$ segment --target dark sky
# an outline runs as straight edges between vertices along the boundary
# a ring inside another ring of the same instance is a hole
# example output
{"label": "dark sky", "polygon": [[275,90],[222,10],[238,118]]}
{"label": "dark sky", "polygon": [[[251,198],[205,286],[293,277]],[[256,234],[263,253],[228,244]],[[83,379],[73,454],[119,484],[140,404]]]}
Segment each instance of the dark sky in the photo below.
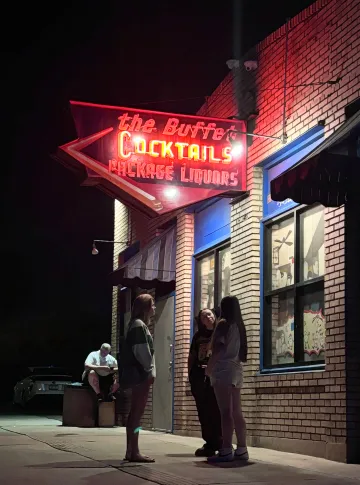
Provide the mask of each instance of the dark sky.
{"label": "dark sky", "polygon": [[[163,1],[139,2],[77,0],[73,2],[34,2],[9,6],[2,35],[4,85],[2,94],[4,137],[2,199],[2,265],[4,286],[0,336],[2,348],[10,348],[9,353],[24,362],[46,364],[64,359],[64,347],[68,349],[66,360],[79,353],[82,360],[86,352],[110,337],[111,305],[111,288],[105,278],[112,268],[112,247],[101,246],[98,258],[91,257],[91,243],[94,238],[113,239],[113,201],[94,189],[79,187],[71,173],[50,158],[57,146],[76,137],[67,102],[71,99],[117,105],[139,106],[149,109],[194,113],[227,73],[226,59],[232,58],[232,1],[212,2],[201,0],[186,2]],[[244,49],[248,49],[312,2],[276,0],[269,2],[244,0],[243,16],[245,21],[242,38]]]}

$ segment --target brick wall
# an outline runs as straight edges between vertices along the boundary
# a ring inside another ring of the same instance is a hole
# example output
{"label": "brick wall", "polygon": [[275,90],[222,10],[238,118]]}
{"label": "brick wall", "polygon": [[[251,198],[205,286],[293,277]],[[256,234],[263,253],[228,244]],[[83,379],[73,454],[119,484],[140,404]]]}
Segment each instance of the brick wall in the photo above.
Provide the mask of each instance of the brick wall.
{"label": "brick wall", "polygon": [[[114,204],[114,241],[129,241],[129,211],[126,206],[115,199]],[[119,344],[118,325],[118,288],[113,286],[112,309],[112,319],[111,342],[114,356],[118,351]],[[118,265],[118,254],[126,248],[126,244],[123,245],[117,244],[114,245],[113,264],[114,269],[117,269]]]}
{"label": "brick wall", "polygon": [[[262,172],[255,165],[282,147],[281,142],[254,138],[248,152],[247,180],[249,197],[232,205],[232,292],[239,297],[249,337],[249,361],[246,367],[243,395],[243,404],[248,426],[250,444],[321,456],[343,461],[347,458],[346,442],[351,428],[354,439],[359,437],[355,416],[359,405],[359,388],[356,379],[359,375],[359,365],[355,351],[352,365],[346,362],[345,342],[345,243],[344,228],[345,208],[326,209],[325,222],[326,268],[325,284],[326,342],[326,372],[299,373],[291,375],[255,376],[259,366],[259,329],[260,303],[259,280],[260,271],[259,220],[262,216]],[[344,107],[360,96],[360,0],[319,0],[288,23],[288,59],[285,131],[290,142],[316,125],[319,120],[325,120],[326,137],[345,120]],[[258,69],[252,80],[243,73],[230,73],[200,110],[201,114],[220,117],[229,117],[237,114],[234,85],[236,78],[242,83],[241,96],[248,90],[257,94],[256,106],[259,112],[254,132],[278,137],[283,134],[285,36],[286,30],[284,25],[257,46]],[[350,385],[350,376],[347,371],[352,373],[351,397],[346,395],[346,384]],[[335,84],[320,84],[333,79]],[[353,416],[346,418],[346,408]],[[311,87],[300,85],[314,83]],[[248,96],[243,103],[250,103]]]}
{"label": "brick wall", "polygon": [[[359,214],[358,209],[360,206],[360,195],[357,189],[357,198],[353,201],[353,205],[346,208],[345,221],[346,252],[345,259],[346,266],[345,281],[345,299],[346,305],[345,309],[346,321],[346,386],[347,408],[347,431],[348,453],[348,461],[355,463],[360,463],[360,354],[360,327],[359,323],[360,305],[360,285],[358,273],[358,269],[360,266],[360,233],[358,229]],[[353,181],[355,186],[356,180]]]}
{"label": "brick wall", "polygon": [[177,250],[176,273],[176,307],[175,316],[174,379],[174,431],[177,432],[189,431],[194,423],[195,410],[192,397],[187,393],[188,385],[188,375],[187,368],[188,354],[190,346],[191,314],[192,260],[194,244],[194,214],[180,213],[177,218]]}

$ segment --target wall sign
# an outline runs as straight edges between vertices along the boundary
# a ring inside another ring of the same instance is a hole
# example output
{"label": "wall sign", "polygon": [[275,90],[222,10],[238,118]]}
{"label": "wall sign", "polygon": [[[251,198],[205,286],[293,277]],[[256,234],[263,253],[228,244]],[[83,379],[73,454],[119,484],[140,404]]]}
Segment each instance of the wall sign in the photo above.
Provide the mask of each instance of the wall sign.
{"label": "wall sign", "polygon": [[[89,177],[99,177],[109,182],[128,198],[129,196],[147,207],[153,214],[159,214],[228,192],[236,194],[246,189],[246,135],[231,133],[233,130],[245,132],[245,125],[244,121],[207,118],[99,105],[71,101],[72,112],[79,138],[60,147],[60,151],[85,166]],[[230,137],[236,144],[236,148],[229,142]]]}

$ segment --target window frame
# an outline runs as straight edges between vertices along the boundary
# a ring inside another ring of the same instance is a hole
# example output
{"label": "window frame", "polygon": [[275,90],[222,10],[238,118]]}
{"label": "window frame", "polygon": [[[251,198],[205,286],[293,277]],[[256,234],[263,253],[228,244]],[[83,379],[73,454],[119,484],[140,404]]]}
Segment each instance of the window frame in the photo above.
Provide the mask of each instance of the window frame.
{"label": "window frame", "polygon": [[219,308],[221,299],[219,296],[219,254],[222,250],[230,248],[231,252],[231,239],[227,238],[226,240],[218,244],[195,255],[194,256],[194,315],[197,316],[198,306],[198,302],[200,286],[200,273],[199,269],[201,260],[212,255],[214,255],[215,264],[214,269],[214,308]]}
{"label": "window frame", "polygon": [[[324,360],[312,361],[308,361],[303,360],[304,351],[303,332],[303,321],[301,313],[301,300],[305,296],[305,289],[314,288],[314,292],[321,290],[323,294],[324,304],[322,309],[325,317],[325,301],[324,288],[325,274],[309,280],[299,281],[301,253],[300,233],[301,215],[312,209],[318,207],[322,207],[321,204],[314,204],[309,206],[305,205],[299,205],[295,207],[262,221],[261,224],[262,237],[263,241],[261,250],[262,266],[261,312],[262,339],[261,346],[261,366],[260,373],[283,373],[304,371],[321,370],[325,369],[325,353]],[[271,269],[272,255],[271,246],[269,238],[270,234],[270,227],[274,224],[285,220],[293,217],[294,237],[294,273],[293,284],[272,290],[268,290],[269,266]],[[272,330],[271,297],[289,292],[293,292],[294,304],[294,362],[281,364],[272,364]]]}

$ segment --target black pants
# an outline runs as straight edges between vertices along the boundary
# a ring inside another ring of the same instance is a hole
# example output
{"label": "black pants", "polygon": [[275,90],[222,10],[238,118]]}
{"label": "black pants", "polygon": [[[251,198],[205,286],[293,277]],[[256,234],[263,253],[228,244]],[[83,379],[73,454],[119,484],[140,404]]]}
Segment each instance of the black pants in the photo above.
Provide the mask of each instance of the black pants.
{"label": "black pants", "polygon": [[202,432],[202,437],[205,442],[205,446],[211,450],[216,451],[220,449],[222,445],[222,441],[221,418],[213,388],[211,387],[209,378],[205,376],[204,369],[199,368],[195,368],[190,377],[191,390],[196,403],[197,410]]}
{"label": "black pants", "polygon": [[[104,376],[97,375],[99,383],[100,390],[106,397],[110,392],[111,388],[114,382],[114,376],[115,375],[111,374]],[[84,385],[89,386],[90,386],[88,379],[88,372],[86,372],[84,376],[83,381]]]}

